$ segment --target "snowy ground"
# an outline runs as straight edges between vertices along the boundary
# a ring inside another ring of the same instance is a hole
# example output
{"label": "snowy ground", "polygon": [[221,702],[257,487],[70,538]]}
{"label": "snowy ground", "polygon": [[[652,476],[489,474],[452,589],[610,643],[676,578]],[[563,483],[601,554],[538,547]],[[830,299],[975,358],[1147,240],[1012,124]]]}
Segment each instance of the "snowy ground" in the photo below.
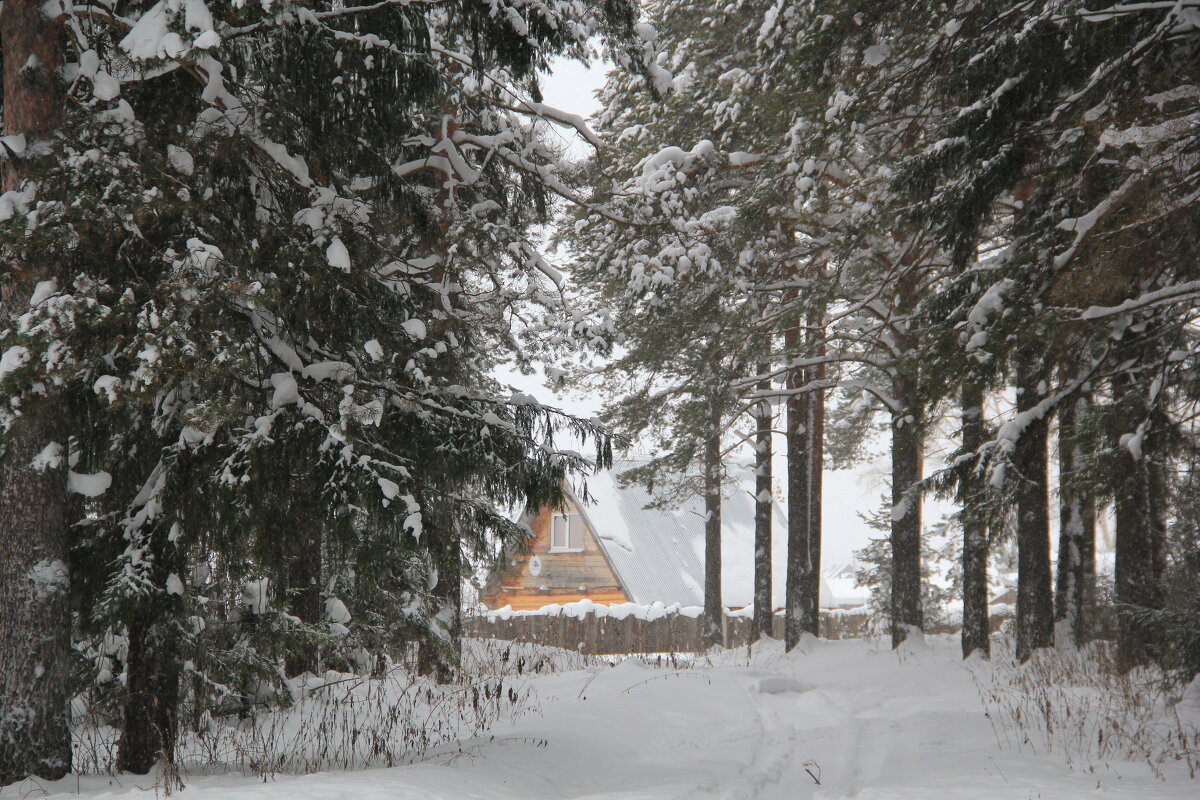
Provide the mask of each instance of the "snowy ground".
{"label": "snowy ground", "polygon": [[[541,712],[494,729],[490,737],[432,753],[420,764],[394,768],[261,779],[241,776],[188,776],[181,797],[198,800],[309,800],[316,798],[457,800],[468,798],[503,800],[666,800],[670,798],[751,798],[899,800],[1130,798],[1194,798],[1200,795],[1200,781],[1189,781],[1182,763],[1168,763],[1160,781],[1145,763],[1087,764],[1068,769],[1062,756],[999,746],[1012,732],[996,732],[986,716],[972,674],[957,658],[957,642],[948,637],[895,654],[875,641],[812,642],[786,657],[777,643],[721,654],[686,668],[651,668],[635,660],[533,678]],[[138,797],[154,778],[83,777],[40,786],[31,783],[0,790],[0,798],[82,793],[91,797]]]}

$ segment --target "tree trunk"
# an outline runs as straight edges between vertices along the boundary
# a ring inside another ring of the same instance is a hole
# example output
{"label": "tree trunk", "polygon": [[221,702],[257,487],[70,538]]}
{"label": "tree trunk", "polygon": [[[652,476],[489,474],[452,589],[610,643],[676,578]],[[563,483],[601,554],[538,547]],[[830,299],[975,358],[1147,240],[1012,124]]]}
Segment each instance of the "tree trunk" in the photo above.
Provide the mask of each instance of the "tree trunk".
{"label": "tree trunk", "polygon": [[923,611],[921,593],[921,500],[916,488],[922,473],[922,445],[920,425],[910,398],[913,393],[907,378],[897,377],[893,382],[893,390],[896,398],[905,404],[902,411],[893,415],[891,423],[892,430],[891,451],[892,483],[891,541],[892,557],[892,618],[891,623],[893,647],[898,647],[910,633],[919,632],[923,629]]}
{"label": "tree trunk", "polygon": [[51,780],[63,777],[71,764],[67,689],[70,642],[69,580],[66,562],[68,525],[64,466],[34,472],[29,465],[57,435],[54,420],[35,416],[34,409],[10,431],[0,469],[0,731],[0,786],[34,775]]}
{"label": "tree trunk", "polygon": [[[787,452],[788,519],[785,597],[785,649],[792,650],[805,632],[815,634],[819,631],[819,619],[809,600],[810,577],[812,561],[810,550],[812,542],[810,528],[812,517],[811,502],[813,457],[811,431],[810,394],[789,394],[786,404],[785,432]],[[790,358],[802,357],[801,327],[799,321],[785,331],[785,349]],[[808,380],[808,370],[792,367],[788,372],[785,388],[795,391],[805,386]]]}
{"label": "tree trunk", "polygon": [[704,611],[702,645],[706,648],[722,643],[722,625],[724,610],[722,597],[721,502],[720,415],[714,402],[710,431],[704,445],[705,556],[704,593]]}
{"label": "tree trunk", "polygon": [[[772,530],[773,516],[772,433],[773,415],[770,401],[763,399],[755,408],[756,430],[755,455],[755,529],[754,614],[751,640],[771,635],[773,612],[772,581]],[[770,380],[759,382],[759,391],[770,391]],[[763,364],[758,367],[760,373],[765,373],[770,365]]]}
{"label": "tree trunk", "polygon": [[1029,659],[1035,649],[1053,646],[1053,621],[1054,613],[1050,562],[1049,529],[1047,431],[1048,425],[1045,416],[1031,411],[1039,401],[1040,370],[1035,369],[1032,357],[1024,356],[1017,365],[1017,413],[1031,416],[1016,444],[1013,460],[1017,482],[1017,544],[1018,548],[1017,631],[1016,656],[1022,662]]}
{"label": "tree trunk", "polygon": [[[815,636],[820,636],[820,602],[822,535],[822,494],[823,486],[825,397],[823,389],[815,389],[807,395],[805,432],[810,460],[808,475],[807,500],[808,515],[804,594],[806,605],[805,617],[806,629]],[[816,358],[826,354],[824,343],[823,312],[814,312],[809,319],[809,335],[813,344],[810,350]],[[826,374],[825,365],[819,364],[809,370],[807,376],[811,382],[824,381]]]}
{"label": "tree trunk", "polygon": [[[179,543],[170,537],[171,526],[163,519],[157,523],[148,523],[140,532],[146,561],[152,565],[153,581],[160,590],[148,595],[137,594],[123,618],[127,628],[126,682],[123,703],[123,724],[118,742],[117,763],[119,769],[138,774],[148,773],[160,758],[165,763],[173,763],[178,730],[178,711],[182,666],[180,660],[182,597],[166,590],[170,575],[184,575],[185,563]],[[146,415],[138,428],[142,435],[134,454],[137,488],[155,479],[156,471],[165,467],[161,459],[162,443],[154,433],[151,419]]]}
{"label": "tree trunk", "polygon": [[[60,73],[64,63],[63,17],[50,18],[44,12],[45,3],[41,0],[5,0],[0,9],[0,49],[4,62],[3,110],[6,135],[25,135],[27,153],[35,141],[52,135],[60,126],[65,114],[65,90]],[[5,159],[4,190],[18,189],[24,177],[19,160]]]}
{"label": "tree trunk", "polygon": [[964,536],[962,557],[963,623],[961,639],[963,657],[967,658],[977,651],[985,657],[990,656],[990,627],[989,622],[987,565],[989,550],[986,515],[978,505],[984,501],[984,489],[975,467],[973,454],[984,444],[985,437],[983,417],[983,392],[978,383],[967,379],[961,387],[961,429],[964,456],[971,457],[971,462],[964,468],[960,490],[963,507],[961,516]]}
{"label": "tree trunk", "polygon": [[435,566],[438,571],[437,580],[431,592],[435,601],[435,616],[432,626],[441,641],[436,643],[431,639],[420,643],[418,650],[418,674],[433,675],[440,684],[452,682],[455,669],[461,662],[462,619],[461,610],[462,552],[457,530],[452,514],[443,515],[423,503],[423,517],[425,521],[425,534],[436,548],[433,554]]}
{"label": "tree trunk", "polygon": [[[69,771],[71,760],[67,688],[70,641],[67,559],[69,517],[65,486],[65,463],[36,473],[29,464],[60,436],[58,399],[52,387],[46,396],[26,402],[22,419],[9,431],[0,463],[0,702],[0,787],[32,775],[57,780]],[[60,70],[63,63],[62,21],[45,16],[42,0],[5,0],[0,7],[0,48],[4,61],[3,111],[6,135],[25,135],[27,146],[54,133],[62,121],[65,102]],[[25,309],[36,283],[55,276],[53,264],[5,265],[10,277],[0,290],[0,328]],[[6,190],[17,189],[24,178],[19,161],[5,159],[2,185]]]}
{"label": "tree trunk", "polygon": [[[1157,544],[1161,519],[1152,460],[1154,453],[1152,435],[1145,431],[1135,456],[1131,442],[1118,436],[1114,444],[1118,480],[1114,497],[1114,511],[1116,534],[1114,581],[1118,616],[1118,662],[1124,670],[1145,663],[1149,656],[1152,643],[1133,614],[1140,609],[1156,608],[1161,604],[1156,579]],[[1114,403],[1128,409],[1127,419],[1135,422],[1146,418],[1143,398],[1134,376],[1123,374],[1113,379]]]}
{"label": "tree trunk", "polygon": [[[790,650],[797,645],[803,633],[811,628],[805,618],[806,606],[804,599],[805,582],[804,577],[807,558],[809,518],[807,496],[812,461],[809,452],[805,424],[807,417],[806,398],[802,395],[792,395],[787,398],[785,430],[787,457],[788,510],[787,521],[787,554],[785,595],[785,649]],[[802,377],[793,381],[789,375],[789,389],[802,384]]]}
{"label": "tree trunk", "polygon": [[124,708],[124,723],[118,746],[118,769],[137,774],[147,774],[160,758],[166,763],[173,763],[177,737],[181,666],[179,658],[179,625],[171,615],[148,610],[143,616],[128,625],[127,681]]}
{"label": "tree trunk", "polygon": [[1079,491],[1076,480],[1082,454],[1075,440],[1077,416],[1088,407],[1087,396],[1082,395],[1074,402],[1064,404],[1059,411],[1059,473],[1060,529],[1056,577],[1055,640],[1057,646],[1080,646],[1088,640],[1090,582],[1094,579],[1095,510],[1093,498]]}

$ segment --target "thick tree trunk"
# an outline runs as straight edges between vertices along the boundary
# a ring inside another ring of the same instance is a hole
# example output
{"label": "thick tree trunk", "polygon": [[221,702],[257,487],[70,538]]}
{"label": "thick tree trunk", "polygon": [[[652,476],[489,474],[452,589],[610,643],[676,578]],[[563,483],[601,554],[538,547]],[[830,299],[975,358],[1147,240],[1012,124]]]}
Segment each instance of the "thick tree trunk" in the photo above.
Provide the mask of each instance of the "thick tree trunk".
{"label": "thick tree trunk", "polygon": [[139,774],[148,773],[159,759],[172,764],[177,737],[181,666],[179,658],[179,624],[169,615],[149,610],[144,616],[128,625],[128,641],[126,697],[124,704],[124,723],[118,746],[118,769]]}
{"label": "thick tree trunk", "polygon": [[[962,522],[964,537],[962,556],[963,624],[961,639],[963,657],[967,658],[977,651],[985,657],[990,656],[990,628],[989,624],[987,563],[989,552],[986,515],[977,505],[984,501],[982,483],[973,464],[964,470],[960,492],[963,503]],[[961,390],[961,427],[963,451],[968,455],[976,453],[984,443],[983,392],[980,386],[972,381],[964,381]]]}
{"label": "thick tree trunk", "polygon": [[53,420],[26,415],[10,433],[0,465],[0,786],[34,775],[49,779],[60,778],[71,768],[67,686],[70,648],[70,614],[68,602],[67,540],[68,524],[64,464],[36,473],[29,465],[59,435]]}
{"label": "thick tree trunk", "polygon": [[[25,135],[27,152],[35,141],[52,135],[60,126],[65,114],[65,92],[61,72],[64,62],[63,17],[51,18],[45,14],[46,5],[43,0],[5,0],[0,9],[0,51],[3,55],[4,69],[3,111],[6,135]],[[5,159],[4,189],[17,189],[24,178],[19,162]]]}
{"label": "thick tree trunk", "polygon": [[1082,455],[1078,445],[1074,440],[1078,415],[1087,409],[1088,401],[1084,394],[1074,402],[1064,404],[1059,411],[1059,477],[1060,531],[1057,564],[1055,608],[1055,641],[1057,646],[1080,646],[1088,640],[1089,605],[1091,600],[1091,583],[1094,579],[1095,504],[1093,498],[1079,491],[1075,483]]}
{"label": "thick tree trunk", "polygon": [[1018,548],[1017,629],[1016,656],[1022,662],[1029,659],[1035,649],[1053,646],[1053,619],[1054,615],[1050,561],[1048,485],[1047,419],[1033,411],[1039,400],[1040,371],[1035,369],[1032,357],[1026,357],[1017,365],[1017,412],[1030,417],[1016,444],[1013,460],[1017,482],[1017,544]]}
{"label": "thick tree trunk", "polygon": [[714,403],[712,426],[704,445],[705,556],[704,591],[704,611],[702,643],[706,648],[722,643],[722,626],[724,611],[722,596],[721,505],[720,416]]}
{"label": "thick tree trunk", "polygon": [[[773,612],[772,581],[772,526],[773,522],[772,463],[773,452],[772,443],[773,412],[770,402],[764,399],[755,408],[756,431],[755,452],[755,542],[754,583],[754,610],[752,640],[771,635]],[[770,391],[770,381],[759,382],[760,391]],[[760,373],[765,373],[770,365],[763,364],[758,366]]]}
{"label": "thick tree trunk", "polygon": [[[9,432],[0,461],[0,786],[34,775],[54,780],[65,775],[71,766],[67,687],[70,646],[70,616],[67,593],[68,509],[65,486],[65,463],[36,473],[29,465],[55,440],[65,443],[58,421],[57,398],[52,393],[25,404],[24,416]],[[6,135],[25,135],[27,146],[54,133],[64,115],[64,92],[60,71],[63,61],[62,22],[46,17],[42,0],[5,0],[0,8],[0,48],[4,61],[3,111]],[[54,277],[54,265],[6,265],[10,277],[0,292],[0,327],[7,326],[10,316],[24,312],[36,283]],[[6,190],[19,188],[23,177],[19,161],[4,160],[3,185]]]}

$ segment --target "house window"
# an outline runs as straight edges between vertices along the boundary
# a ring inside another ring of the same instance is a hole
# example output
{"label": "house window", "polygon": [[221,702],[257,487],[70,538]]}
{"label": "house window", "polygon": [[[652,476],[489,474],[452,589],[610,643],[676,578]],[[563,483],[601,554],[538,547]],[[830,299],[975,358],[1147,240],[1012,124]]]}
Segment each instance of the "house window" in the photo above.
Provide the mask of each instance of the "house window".
{"label": "house window", "polygon": [[583,539],[583,524],[582,517],[578,514],[555,514],[552,519],[551,546],[551,552],[575,552],[584,550]]}

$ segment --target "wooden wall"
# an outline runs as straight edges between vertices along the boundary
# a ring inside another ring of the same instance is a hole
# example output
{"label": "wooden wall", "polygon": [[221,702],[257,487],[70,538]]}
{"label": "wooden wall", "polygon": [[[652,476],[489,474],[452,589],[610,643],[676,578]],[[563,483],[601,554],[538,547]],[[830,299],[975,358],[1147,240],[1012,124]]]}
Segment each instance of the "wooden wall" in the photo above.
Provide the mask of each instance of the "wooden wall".
{"label": "wooden wall", "polygon": [[[516,610],[534,610],[549,604],[573,602],[586,598],[602,604],[624,603],[628,600],[602,552],[594,534],[585,523],[584,548],[581,552],[550,553],[552,514],[564,512],[542,509],[532,521],[527,520],[535,536],[527,553],[509,553],[504,571],[492,578],[483,599],[490,608],[502,608],[509,604]],[[535,555],[541,562],[540,572],[536,576],[531,573],[530,562]],[[573,503],[567,499],[565,513],[579,513]]]}

